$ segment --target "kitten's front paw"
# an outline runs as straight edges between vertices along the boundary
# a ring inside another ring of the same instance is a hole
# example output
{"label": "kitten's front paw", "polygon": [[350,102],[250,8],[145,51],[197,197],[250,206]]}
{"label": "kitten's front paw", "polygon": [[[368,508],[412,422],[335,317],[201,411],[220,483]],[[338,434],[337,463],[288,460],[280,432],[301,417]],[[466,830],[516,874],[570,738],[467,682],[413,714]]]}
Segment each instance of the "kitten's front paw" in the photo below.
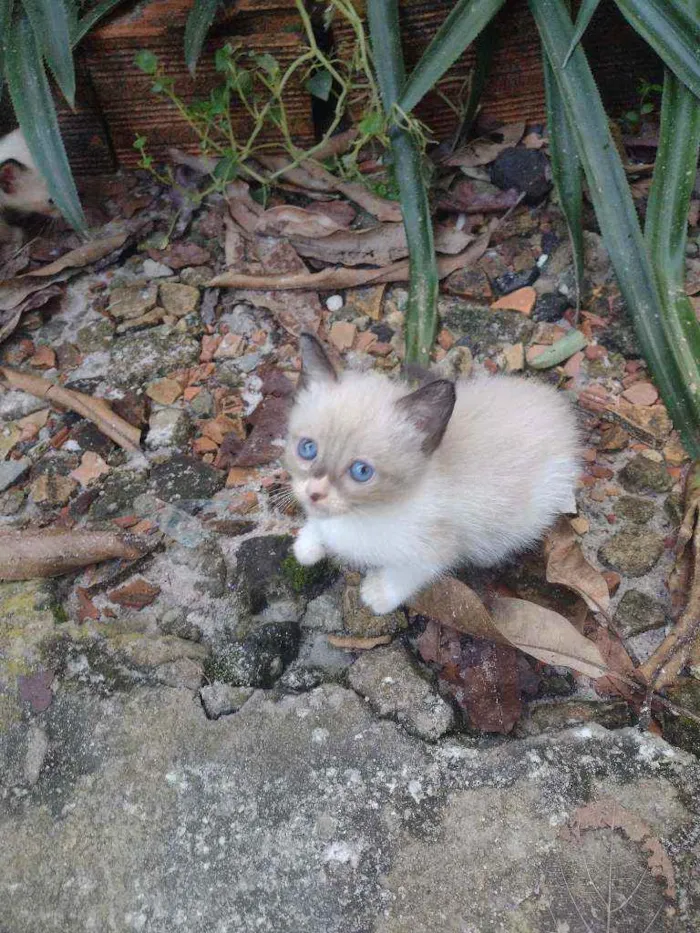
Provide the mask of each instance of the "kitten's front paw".
{"label": "kitten's front paw", "polygon": [[403,600],[394,590],[388,582],[383,571],[369,573],[365,578],[360,589],[361,600],[377,615],[386,614],[396,609]]}
{"label": "kitten's front paw", "polygon": [[325,557],[326,552],[321,542],[315,534],[309,533],[305,527],[300,533],[293,546],[293,552],[294,556],[299,563],[305,566],[313,565],[321,560]]}

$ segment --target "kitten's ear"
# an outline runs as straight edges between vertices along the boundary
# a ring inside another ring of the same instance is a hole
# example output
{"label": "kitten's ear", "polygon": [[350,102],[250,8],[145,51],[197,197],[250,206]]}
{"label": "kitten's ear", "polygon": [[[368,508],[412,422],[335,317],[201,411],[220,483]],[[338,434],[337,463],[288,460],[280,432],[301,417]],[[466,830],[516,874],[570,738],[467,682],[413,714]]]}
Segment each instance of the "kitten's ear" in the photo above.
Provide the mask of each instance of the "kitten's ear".
{"label": "kitten's ear", "polygon": [[299,342],[302,361],[301,378],[299,382],[299,388],[307,388],[314,382],[333,382],[337,381],[338,376],[320,341],[313,334],[306,332],[301,332]]}
{"label": "kitten's ear", "polygon": [[424,436],[421,446],[425,453],[430,454],[437,448],[441,441],[453,411],[456,399],[455,385],[447,380],[438,380],[427,384],[397,402],[397,406]]}
{"label": "kitten's ear", "polygon": [[27,167],[23,165],[15,159],[8,159],[0,163],[0,191],[6,194],[10,195],[15,193],[21,179],[22,174],[28,171]]}

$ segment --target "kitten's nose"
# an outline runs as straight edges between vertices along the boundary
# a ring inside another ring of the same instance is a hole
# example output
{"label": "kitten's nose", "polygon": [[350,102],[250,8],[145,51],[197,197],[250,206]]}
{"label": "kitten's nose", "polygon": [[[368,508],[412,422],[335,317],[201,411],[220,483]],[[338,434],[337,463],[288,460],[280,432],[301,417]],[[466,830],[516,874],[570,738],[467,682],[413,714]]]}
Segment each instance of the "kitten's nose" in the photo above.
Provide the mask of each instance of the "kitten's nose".
{"label": "kitten's nose", "polygon": [[311,502],[316,503],[326,498],[329,492],[330,484],[327,477],[324,477],[316,479],[310,479],[307,483],[307,494]]}

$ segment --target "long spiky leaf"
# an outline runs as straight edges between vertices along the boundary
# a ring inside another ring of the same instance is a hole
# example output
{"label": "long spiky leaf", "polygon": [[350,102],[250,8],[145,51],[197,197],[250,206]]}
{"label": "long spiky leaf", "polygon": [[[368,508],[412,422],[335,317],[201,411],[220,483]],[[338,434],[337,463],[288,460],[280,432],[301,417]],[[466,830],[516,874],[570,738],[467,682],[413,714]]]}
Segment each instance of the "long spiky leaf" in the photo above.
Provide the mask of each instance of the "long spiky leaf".
{"label": "long spiky leaf", "polygon": [[591,20],[601,1],[602,0],[582,0],[576,21],[574,36],[564,61],[565,67],[574,49],[580,42]]}
{"label": "long spiky leaf", "polygon": [[197,63],[203,47],[206,36],[214,20],[220,0],[198,0],[190,11],[186,23],[184,41],[185,59],[190,73],[194,75]]}
{"label": "long spiky leaf", "polygon": [[75,90],[75,74],[70,35],[68,11],[64,0],[22,0],[23,7],[29,19],[36,41],[64,96],[70,105],[74,106]]}
{"label": "long spiky leaf", "polygon": [[700,412],[688,392],[677,357],[677,352],[665,329],[659,292],[622,164],[614,144],[600,96],[582,48],[576,47],[566,68],[562,66],[573,37],[573,25],[563,0],[528,0],[565,107],[569,124],[574,132],[581,161],[588,180],[590,194],[622,293],[632,318],[644,352],[673,421],[683,435],[687,447],[693,456],[700,456]]}

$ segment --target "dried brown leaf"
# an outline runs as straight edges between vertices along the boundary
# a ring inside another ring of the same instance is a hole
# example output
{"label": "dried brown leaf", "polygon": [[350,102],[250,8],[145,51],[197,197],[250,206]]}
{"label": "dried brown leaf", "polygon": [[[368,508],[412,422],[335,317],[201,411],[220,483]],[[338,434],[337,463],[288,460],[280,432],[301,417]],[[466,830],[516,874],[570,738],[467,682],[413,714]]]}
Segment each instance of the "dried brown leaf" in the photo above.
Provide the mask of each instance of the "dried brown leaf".
{"label": "dried brown leaf", "polygon": [[500,142],[487,139],[477,139],[456,151],[443,161],[442,165],[457,167],[476,167],[490,163],[505,149],[515,146],[521,139],[525,130],[525,121],[520,121],[507,125],[498,130],[497,134],[502,137]]}
{"label": "dried brown leaf", "polygon": [[259,215],[255,227],[255,233],[270,236],[307,237],[312,239],[329,237],[333,234],[344,229],[341,225],[327,215],[291,205],[283,205],[270,208]]}
{"label": "dried brown leaf", "polygon": [[371,637],[362,637],[335,635],[327,635],[328,643],[333,647],[345,650],[353,651],[360,650],[370,650],[375,647],[390,644],[392,637],[391,635],[382,635]]}
{"label": "dried brown leaf", "polygon": [[47,265],[31,271],[19,277],[20,280],[39,277],[43,278],[55,275],[69,268],[81,268],[103,258],[121,247],[125,242],[129,234],[127,231],[112,236],[90,241],[66,253],[58,259]]}
{"label": "dried brown leaf", "polygon": [[546,577],[548,582],[564,586],[580,595],[592,611],[608,612],[610,605],[610,597],[607,583],[601,572],[594,567],[584,556],[580,544],[568,519],[562,517],[548,534],[545,546],[545,552],[547,556]]}
{"label": "dried brown leaf", "polygon": [[457,678],[451,679],[456,700],[466,711],[473,725],[482,731],[509,734],[522,714],[522,707],[517,654],[511,646],[478,640],[472,645],[469,653],[469,663],[460,665]]}
{"label": "dried brown leaf", "polygon": [[410,608],[413,612],[438,621],[443,624],[464,634],[505,644],[509,641],[500,631],[491,618],[490,614],[477,594],[462,582],[453,577],[448,577],[442,579],[428,589],[421,592],[413,601]]}
{"label": "dried brown leaf", "polygon": [[[409,254],[404,224],[384,223],[362,231],[343,230],[320,240],[294,236],[292,240],[294,247],[302,256],[345,266],[368,265],[386,266],[403,258]],[[453,226],[440,226],[435,228],[435,247],[438,253],[454,255],[462,252],[475,238],[464,230],[459,231]]]}
{"label": "dried brown leaf", "polygon": [[103,399],[94,398],[61,386],[35,375],[17,371],[7,367],[0,367],[0,382],[8,388],[18,389],[46,400],[54,405],[74,411],[95,424],[100,431],[125,450],[132,452],[139,452],[140,431],[136,428],[115,414]]}
{"label": "dried brown leaf", "polygon": [[140,556],[141,552],[134,541],[114,532],[90,531],[67,531],[42,530],[32,531],[7,532],[0,537],[0,580],[26,580],[60,575],[87,565],[116,558],[132,560]]}

